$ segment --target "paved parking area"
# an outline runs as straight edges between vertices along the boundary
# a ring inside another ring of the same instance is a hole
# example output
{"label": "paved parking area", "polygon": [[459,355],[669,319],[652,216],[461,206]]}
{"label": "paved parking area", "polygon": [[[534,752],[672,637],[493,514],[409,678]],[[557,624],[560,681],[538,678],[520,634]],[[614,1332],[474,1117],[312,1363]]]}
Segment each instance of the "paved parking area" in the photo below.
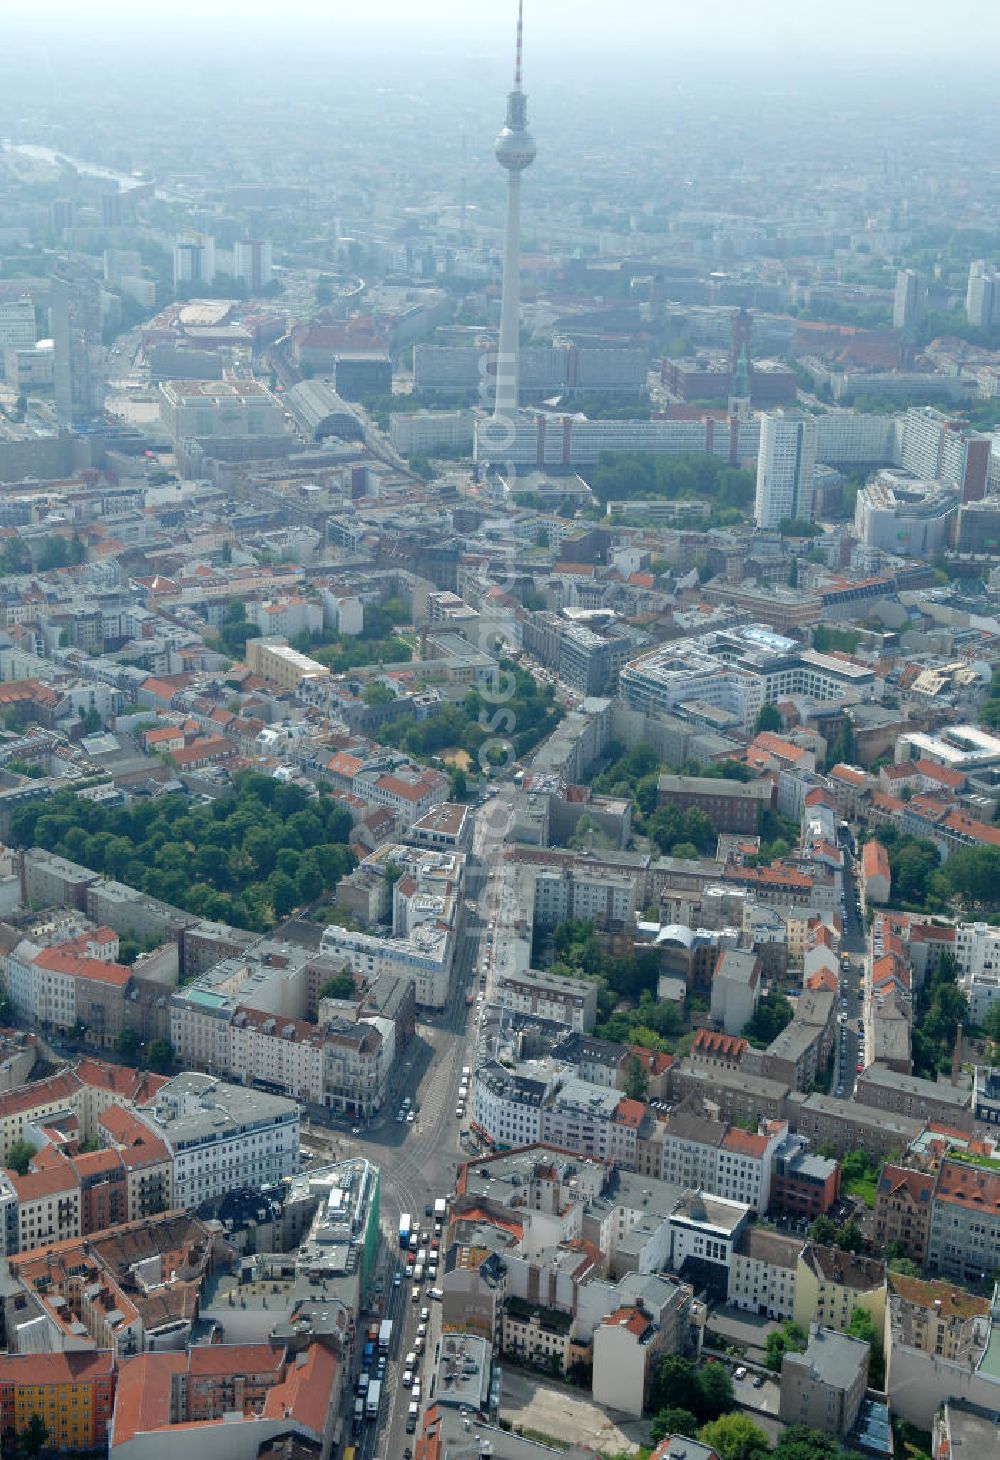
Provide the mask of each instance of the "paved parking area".
{"label": "paved parking area", "polygon": [[768,1334],[780,1326],[777,1322],[728,1305],[723,1305],[712,1310],[707,1321],[706,1344],[716,1346],[720,1338],[730,1343],[739,1343],[759,1352],[765,1351]]}
{"label": "paved parking area", "polygon": [[780,1398],[780,1385],[774,1378],[767,1378],[760,1388],[753,1387],[754,1373],[752,1369],[744,1380],[733,1379],[733,1390],[736,1401],[742,1407],[776,1416],[779,1412]]}
{"label": "paved parking area", "polygon": [[500,1411],[503,1419],[518,1427],[580,1445],[591,1445],[601,1452],[635,1454],[641,1444],[648,1444],[649,1426],[647,1422],[630,1420],[623,1416],[617,1421],[587,1398],[583,1392],[560,1386],[548,1385],[530,1375],[504,1367]]}

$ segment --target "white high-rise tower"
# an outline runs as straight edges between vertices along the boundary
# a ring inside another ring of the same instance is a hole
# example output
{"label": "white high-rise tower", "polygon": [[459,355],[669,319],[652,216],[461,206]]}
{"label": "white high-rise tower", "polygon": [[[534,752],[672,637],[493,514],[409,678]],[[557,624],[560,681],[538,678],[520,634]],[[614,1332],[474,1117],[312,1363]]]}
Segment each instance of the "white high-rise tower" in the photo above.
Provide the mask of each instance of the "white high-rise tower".
{"label": "white high-rise tower", "polygon": [[755,520],[758,528],[776,529],[783,520],[813,521],[813,482],[816,452],[817,429],[815,417],[796,411],[779,410],[764,414],[761,419],[755,506]]}
{"label": "white high-rise tower", "polygon": [[508,96],[506,123],[495,144],[495,156],[508,175],[508,190],[502,288],[502,302],[499,347],[496,365],[495,417],[507,416],[517,411],[519,402],[519,272],[520,202],[521,174],[534,161],[537,147],[527,125],[526,98],[522,90],[523,0],[519,0],[516,55],[515,84]]}

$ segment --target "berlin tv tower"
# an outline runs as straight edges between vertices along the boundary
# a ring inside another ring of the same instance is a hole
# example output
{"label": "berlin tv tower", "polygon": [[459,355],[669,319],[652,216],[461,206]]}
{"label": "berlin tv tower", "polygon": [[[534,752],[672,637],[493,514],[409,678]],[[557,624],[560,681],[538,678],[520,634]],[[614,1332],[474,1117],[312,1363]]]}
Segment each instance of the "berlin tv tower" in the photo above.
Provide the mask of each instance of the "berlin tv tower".
{"label": "berlin tv tower", "polygon": [[536,155],[535,142],[527,125],[526,98],[522,90],[523,0],[519,0],[514,89],[508,94],[506,122],[496,141],[495,156],[508,175],[507,215],[503,267],[501,322],[496,370],[495,417],[511,415],[517,411],[519,402],[519,308],[520,304],[519,271],[520,204],[521,174],[533,161]]}

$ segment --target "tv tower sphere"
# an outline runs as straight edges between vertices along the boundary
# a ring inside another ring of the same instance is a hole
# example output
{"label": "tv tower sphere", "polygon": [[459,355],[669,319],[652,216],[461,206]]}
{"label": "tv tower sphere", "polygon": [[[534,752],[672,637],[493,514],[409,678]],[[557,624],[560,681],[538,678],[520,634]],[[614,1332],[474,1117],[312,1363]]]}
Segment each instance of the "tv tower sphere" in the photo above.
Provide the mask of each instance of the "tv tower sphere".
{"label": "tv tower sphere", "polygon": [[537,150],[534,138],[527,126],[524,103],[526,99],[520,92],[511,93],[510,102],[517,100],[523,103],[520,109],[522,116],[519,121],[515,114],[518,108],[509,107],[507,122],[499,134],[495,144],[495,155],[501,166],[512,172],[522,172],[535,160]]}

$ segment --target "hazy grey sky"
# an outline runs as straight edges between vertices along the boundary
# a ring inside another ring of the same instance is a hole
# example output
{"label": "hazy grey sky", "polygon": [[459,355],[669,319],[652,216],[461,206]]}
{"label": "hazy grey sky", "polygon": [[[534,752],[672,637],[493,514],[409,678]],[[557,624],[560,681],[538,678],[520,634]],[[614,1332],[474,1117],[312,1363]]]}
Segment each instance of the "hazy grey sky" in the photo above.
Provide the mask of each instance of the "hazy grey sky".
{"label": "hazy grey sky", "polygon": [[[882,53],[906,58],[965,55],[971,64],[995,62],[1000,35],[1000,0],[841,0],[833,5],[812,0],[716,0],[701,7],[681,0],[526,0],[526,39],[529,67],[532,53],[549,63],[561,52],[598,49],[648,59],[650,51],[714,54],[741,51],[780,56]],[[189,27],[193,45],[201,32],[225,30],[248,40],[277,31],[285,42],[309,44],[309,36],[318,30],[394,50],[398,41],[439,42],[443,47],[494,54],[511,49],[517,0],[276,0],[173,0],[169,7],[148,7],[138,0],[39,0],[5,17],[4,25],[39,37],[57,21],[67,28],[119,33],[149,28],[174,49]]]}

